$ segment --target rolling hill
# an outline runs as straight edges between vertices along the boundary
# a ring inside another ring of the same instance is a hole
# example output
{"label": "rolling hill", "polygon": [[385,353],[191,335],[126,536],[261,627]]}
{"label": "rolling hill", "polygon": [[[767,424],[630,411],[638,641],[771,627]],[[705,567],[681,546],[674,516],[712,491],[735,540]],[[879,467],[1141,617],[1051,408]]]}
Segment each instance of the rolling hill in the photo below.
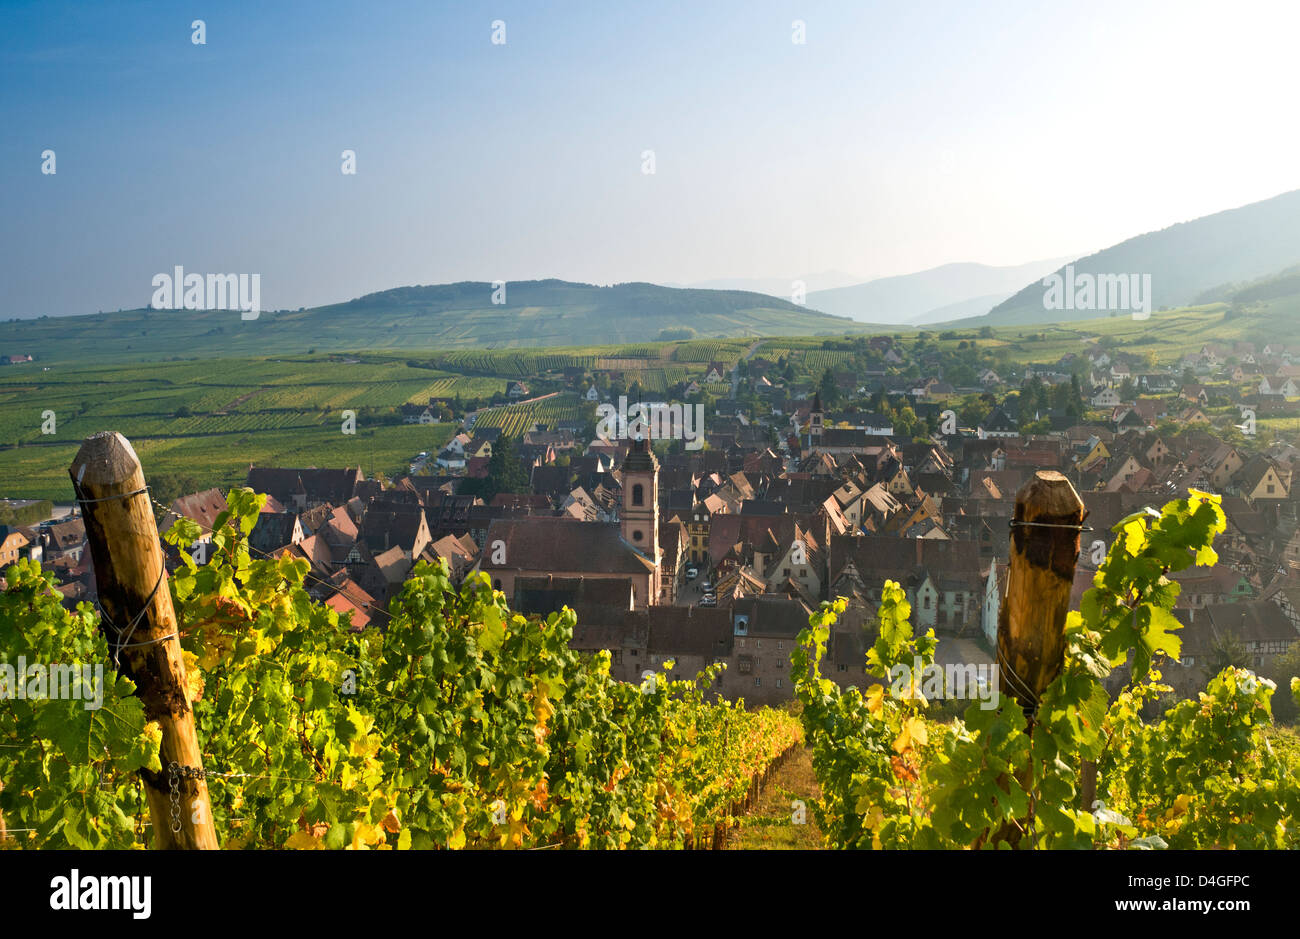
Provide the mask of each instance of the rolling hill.
{"label": "rolling hill", "polygon": [[504,304],[492,304],[493,285],[481,282],[395,288],[342,303],[295,311],[263,311],[257,320],[243,321],[237,311],[148,309],[0,323],[0,346],[9,354],[29,354],[42,361],[125,362],[180,358],[301,353],[308,350],[503,348],[590,345],[656,340],[665,329],[680,334],[689,327],[700,338],[723,338],[752,335],[838,335],[863,329],[861,324],[754,292],[669,288],[640,282],[605,287],[556,280],[508,282]]}
{"label": "rolling hill", "polygon": [[[1153,309],[1177,307],[1195,302],[1204,292],[1222,284],[1252,281],[1300,261],[1300,189],[1265,200],[1140,235],[1072,263],[1076,274],[1150,274]],[[962,325],[1002,325],[1033,324],[1110,316],[1111,310],[1047,310],[1044,306],[1045,289],[1040,277],[983,316],[964,321]]]}

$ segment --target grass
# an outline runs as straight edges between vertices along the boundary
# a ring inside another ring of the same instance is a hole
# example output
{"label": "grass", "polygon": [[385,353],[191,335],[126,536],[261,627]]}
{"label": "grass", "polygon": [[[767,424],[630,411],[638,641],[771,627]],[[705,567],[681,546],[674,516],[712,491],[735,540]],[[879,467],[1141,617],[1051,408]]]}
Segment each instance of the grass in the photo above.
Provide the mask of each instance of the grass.
{"label": "grass", "polygon": [[[822,836],[814,821],[811,807],[814,800],[821,795],[814,775],[809,752],[800,745],[768,781],[751,812],[739,820],[737,826],[729,834],[726,848],[734,850],[814,850],[822,848]],[[805,824],[794,824],[792,803],[797,800],[805,803]]]}
{"label": "grass", "polygon": [[[1300,773],[1300,728],[1273,724],[1264,726],[1263,731],[1265,738],[1272,747],[1275,753],[1296,773]],[[1284,694],[1289,693],[1289,689],[1280,686],[1275,694]]]}

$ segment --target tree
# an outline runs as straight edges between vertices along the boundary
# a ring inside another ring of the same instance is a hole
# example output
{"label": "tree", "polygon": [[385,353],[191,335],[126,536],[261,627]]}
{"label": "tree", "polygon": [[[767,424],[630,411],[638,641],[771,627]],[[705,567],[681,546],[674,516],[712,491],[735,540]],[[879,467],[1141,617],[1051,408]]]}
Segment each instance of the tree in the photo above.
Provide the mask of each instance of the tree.
{"label": "tree", "polygon": [[1207,680],[1217,675],[1225,668],[1253,668],[1253,660],[1236,634],[1228,631],[1221,639],[1217,639],[1212,643],[1207,663],[1204,667]]}
{"label": "tree", "polygon": [[[155,501],[168,506],[179,497],[197,492],[204,488],[197,478],[189,474],[165,473],[153,473],[149,479],[150,493]],[[161,510],[155,508],[156,513],[161,514]]]}
{"label": "tree", "polygon": [[497,493],[526,493],[531,491],[529,479],[523,468],[519,457],[509,436],[502,435],[493,445],[493,451],[488,464],[488,474],[485,478],[465,480],[460,492],[477,496],[490,503]]}
{"label": "tree", "polygon": [[895,415],[893,423],[896,438],[910,438],[914,436],[914,431],[918,422],[916,414],[910,406],[905,406]]}
{"label": "tree", "polygon": [[992,410],[992,406],[982,396],[970,400],[964,405],[959,413],[959,419],[964,426],[975,427],[987,418]]}
{"label": "tree", "polygon": [[832,369],[826,368],[823,373],[820,380],[818,389],[824,406],[830,406],[837,402],[839,398],[839,391]]}

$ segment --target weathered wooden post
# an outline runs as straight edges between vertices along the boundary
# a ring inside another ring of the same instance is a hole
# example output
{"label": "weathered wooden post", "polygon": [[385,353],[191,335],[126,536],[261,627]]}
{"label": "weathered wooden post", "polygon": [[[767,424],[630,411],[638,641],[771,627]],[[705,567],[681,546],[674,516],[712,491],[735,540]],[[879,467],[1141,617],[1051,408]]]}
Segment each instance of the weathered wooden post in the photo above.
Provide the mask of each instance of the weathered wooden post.
{"label": "weathered wooden post", "polygon": [[1075,489],[1063,474],[1040,470],[1017,494],[1012,525],[1007,589],[999,612],[997,648],[1001,687],[1017,699],[1030,716],[1041,694],[1060,673],[1065,653],[1064,623],[1068,612],[1086,509]]}
{"label": "weathered wooden post", "polygon": [[[105,613],[103,628],[119,672],[134,681],[147,718],[162,728],[161,773],[141,770],[158,849],[218,849],[188,691],[177,622],[166,580],[162,548],[141,464],[131,444],[117,432],[101,432],[86,438],[69,470],[81,509],[93,558],[100,605]],[[183,769],[174,777],[168,770],[173,762]]]}
{"label": "weathered wooden post", "polygon": [[[997,646],[1000,686],[1020,703],[1028,720],[1027,733],[1032,736],[1040,697],[1063,667],[1066,644],[1064,634],[1086,510],[1076,490],[1063,474],[1041,470],[1018,491],[1013,515],[1007,588],[999,612]],[[1005,824],[991,839],[1017,845],[1027,826]],[[1022,786],[1030,787],[1033,766],[1027,766],[1015,775]],[[1026,822],[1032,823],[1034,808],[1032,802]],[[1009,783],[1003,778],[998,783],[1005,788]]]}

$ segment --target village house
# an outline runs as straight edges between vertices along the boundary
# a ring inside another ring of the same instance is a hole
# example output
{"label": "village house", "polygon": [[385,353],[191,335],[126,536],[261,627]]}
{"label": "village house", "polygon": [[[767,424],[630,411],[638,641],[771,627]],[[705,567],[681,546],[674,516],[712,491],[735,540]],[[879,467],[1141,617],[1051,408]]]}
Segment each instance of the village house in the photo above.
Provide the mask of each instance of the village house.
{"label": "village house", "polygon": [[661,564],[658,511],[658,462],[644,441],[635,441],[620,467],[623,497],[619,523],[581,522],[552,517],[533,517],[493,520],[481,541],[481,553],[476,569],[488,573],[495,587],[512,597],[516,578],[554,574],[558,576],[619,579],[628,581],[637,610],[659,603]]}
{"label": "village house", "polygon": [[776,704],[791,698],[790,657],[796,637],[807,627],[811,609],[799,600],[781,596],[759,595],[738,600],[730,610],[733,628],[733,648],[731,657],[725,660],[728,667],[722,674],[719,688],[727,698],[744,698],[748,704]]}
{"label": "village house", "polygon": [[1263,377],[1258,386],[1258,393],[1262,395],[1271,395],[1287,397],[1294,397],[1300,395],[1300,391],[1294,379],[1278,375]]}
{"label": "village house", "polygon": [[[217,519],[222,513],[228,511],[228,506],[224,497],[219,489],[214,488],[180,497],[173,501],[159,523],[159,534],[165,534],[180,518],[186,518],[196,523],[201,530],[193,545],[205,545],[210,544]],[[207,563],[207,548],[196,548],[191,545],[191,555],[198,563]]]}
{"label": "village house", "polygon": [[0,525],[0,571],[24,557],[24,550],[31,543],[29,538],[16,528],[5,525]]}
{"label": "village house", "polygon": [[1233,487],[1252,505],[1262,501],[1282,502],[1288,499],[1288,487],[1280,476],[1276,467],[1266,457],[1258,456],[1246,463],[1234,478]]}
{"label": "village house", "polygon": [[365,478],[360,468],[332,469],[289,469],[249,466],[245,485],[256,492],[269,494],[287,510],[300,512],[321,504],[342,505],[351,500]]}
{"label": "village house", "polygon": [[980,562],[977,544],[950,540],[914,539],[903,540],[878,536],[836,536],[831,539],[829,573],[832,596],[843,593],[838,582],[843,577],[846,564],[851,561],[855,572],[865,586],[867,600],[878,603],[885,580],[893,580],[903,587],[912,606],[914,626],[952,635],[974,634],[980,630],[980,617],[987,587],[987,565]]}

